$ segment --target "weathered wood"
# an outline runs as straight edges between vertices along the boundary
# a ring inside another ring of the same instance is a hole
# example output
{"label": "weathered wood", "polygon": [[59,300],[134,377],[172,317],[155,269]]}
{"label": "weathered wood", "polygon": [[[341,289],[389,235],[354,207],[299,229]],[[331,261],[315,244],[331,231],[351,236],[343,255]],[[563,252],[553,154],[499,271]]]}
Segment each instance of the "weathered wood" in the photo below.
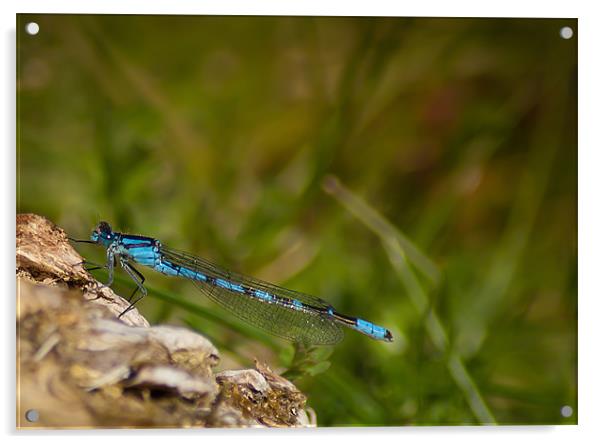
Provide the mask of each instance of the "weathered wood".
{"label": "weathered wood", "polygon": [[[83,258],[73,249],[63,231],[43,217],[31,214],[17,215],[17,427],[22,428],[150,427],[199,427],[310,426],[305,409],[306,398],[295,386],[263,365],[257,364],[255,369],[230,371],[214,374],[214,367],[219,363],[219,353],[209,340],[186,328],[170,326],[153,326],[134,308],[119,320],[115,317],[129,305],[125,300],[97,281],[82,266]],[[38,415],[37,422],[27,422],[25,413],[34,409]]]}

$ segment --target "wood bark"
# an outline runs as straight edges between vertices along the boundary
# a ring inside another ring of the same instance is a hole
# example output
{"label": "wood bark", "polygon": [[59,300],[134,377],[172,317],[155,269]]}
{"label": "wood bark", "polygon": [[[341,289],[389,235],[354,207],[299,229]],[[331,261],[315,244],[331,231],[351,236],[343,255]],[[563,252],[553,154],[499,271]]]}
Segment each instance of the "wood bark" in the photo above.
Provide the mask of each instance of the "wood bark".
{"label": "wood bark", "polygon": [[265,365],[256,363],[256,369],[230,370],[215,374],[214,370],[219,361],[219,351],[202,335],[186,328],[165,325],[152,326],[135,308],[118,320],[117,316],[128,306],[128,302],[95,279],[83,267],[84,260],[70,244],[64,231],[43,217],[33,214],[19,214],[17,221],[17,428],[227,427],[296,427],[312,425],[305,410],[306,397],[290,382],[274,373]]}

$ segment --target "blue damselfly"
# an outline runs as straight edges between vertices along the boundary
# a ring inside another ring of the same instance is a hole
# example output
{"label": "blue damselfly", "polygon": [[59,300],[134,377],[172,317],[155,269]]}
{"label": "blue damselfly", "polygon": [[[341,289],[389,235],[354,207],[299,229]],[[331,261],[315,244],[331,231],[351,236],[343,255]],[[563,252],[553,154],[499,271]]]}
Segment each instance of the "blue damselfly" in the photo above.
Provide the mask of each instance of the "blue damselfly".
{"label": "blue damselfly", "polygon": [[[108,279],[107,286],[112,286],[115,266],[118,262],[136,284],[136,288],[130,299],[130,305],[120,316],[129,310],[148,293],[144,285],[145,277],[134,267],[133,263],[152,268],[156,271],[165,275],[182,277],[191,280],[202,293],[240,318],[275,335],[296,342],[318,345],[335,344],[343,338],[342,326],[346,326],[377,340],[392,341],[392,336],[389,330],[360,318],[340,314],[329,304],[321,299],[236,273],[229,271],[206,260],[165,246],[156,238],[114,232],[108,222],[100,222],[93,231],[89,243],[98,244],[106,248]],[[134,298],[137,291],[141,292]]]}

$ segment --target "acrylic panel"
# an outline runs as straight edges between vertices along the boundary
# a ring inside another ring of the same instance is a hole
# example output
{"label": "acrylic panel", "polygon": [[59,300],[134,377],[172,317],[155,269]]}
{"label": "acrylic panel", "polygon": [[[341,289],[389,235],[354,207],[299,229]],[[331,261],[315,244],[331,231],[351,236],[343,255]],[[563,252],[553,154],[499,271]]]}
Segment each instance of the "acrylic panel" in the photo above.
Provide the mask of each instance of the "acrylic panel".
{"label": "acrylic panel", "polygon": [[80,15],[20,14],[17,18],[17,427],[22,428],[145,428],[520,425],[577,424],[577,19]]}

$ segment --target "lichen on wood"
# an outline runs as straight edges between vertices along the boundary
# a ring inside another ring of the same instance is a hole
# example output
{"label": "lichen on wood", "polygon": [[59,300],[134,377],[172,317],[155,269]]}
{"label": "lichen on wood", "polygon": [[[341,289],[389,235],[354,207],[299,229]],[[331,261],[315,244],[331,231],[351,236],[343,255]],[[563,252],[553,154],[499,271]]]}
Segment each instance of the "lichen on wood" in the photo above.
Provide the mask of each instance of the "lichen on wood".
{"label": "lichen on wood", "polygon": [[[256,369],[228,370],[215,374],[214,370],[219,361],[219,352],[205,337],[186,328],[173,326],[152,326],[135,308],[118,320],[117,316],[129,303],[96,280],[83,267],[83,259],[70,244],[64,231],[43,217],[32,214],[22,214],[17,216],[17,424],[18,428],[157,427],[298,427],[311,425],[305,410],[306,397],[290,382],[274,373],[264,364],[256,363]],[[37,411],[37,422],[26,421],[26,411]]]}

